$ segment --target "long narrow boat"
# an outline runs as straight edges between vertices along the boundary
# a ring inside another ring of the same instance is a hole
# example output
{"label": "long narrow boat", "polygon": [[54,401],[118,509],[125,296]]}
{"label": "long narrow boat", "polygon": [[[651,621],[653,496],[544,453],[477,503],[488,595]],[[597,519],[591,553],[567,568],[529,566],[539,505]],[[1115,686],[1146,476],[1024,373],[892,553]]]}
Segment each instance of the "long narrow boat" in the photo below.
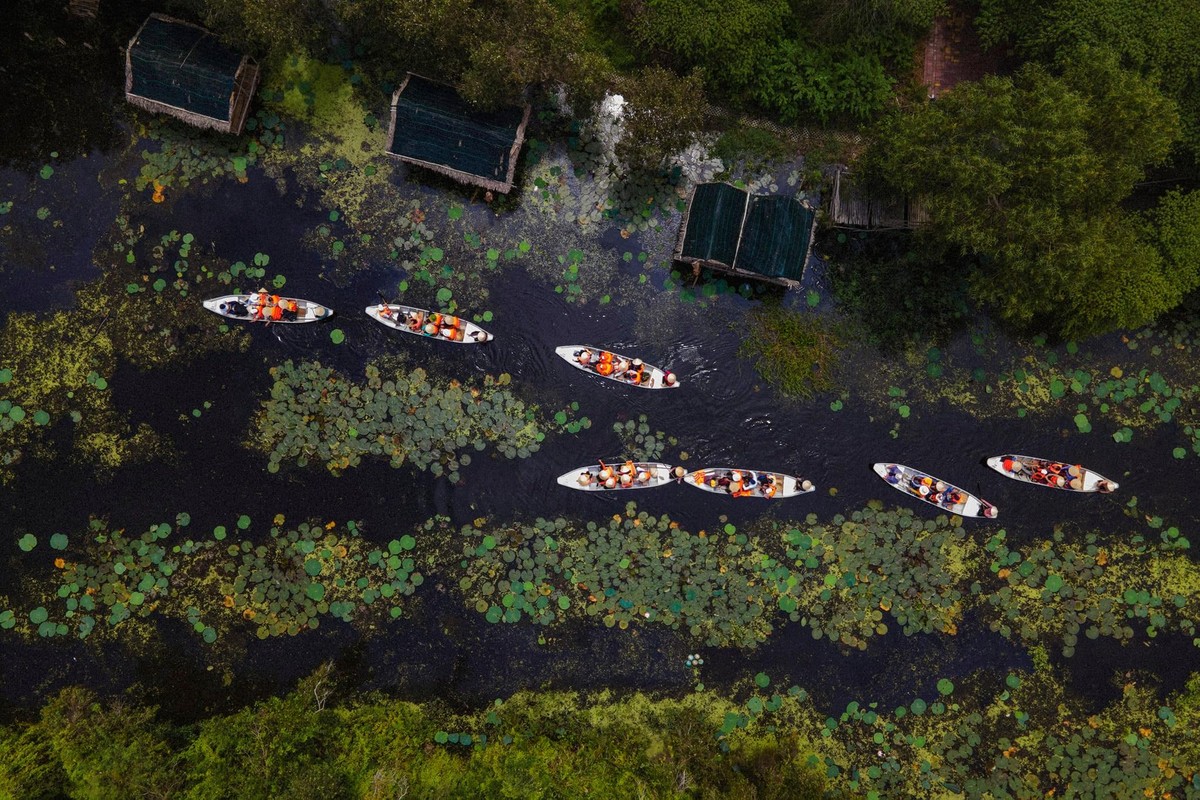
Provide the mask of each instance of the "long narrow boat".
{"label": "long narrow boat", "polygon": [[602,491],[650,488],[661,486],[672,480],[672,468],[668,464],[656,462],[618,462],[613,464],[596,464],[569,471],[556,479],[559,485],[584,491]]}
{"label": "long narrow boat", "polygon": [[472,322],[463,318],[403,305],[379,304],[366,307],[364,312],[373,319],[388,327],[417,336],[462,344],[479,344],[491,341],[494,337],[488,332]]}
{"label": "long narrow boat", "polygon": [[255,322],[270,322],[274,324],[293,324],[314,322],[326,319],[333,315],[333,310],[314,302],[296,298],[280,298],[283,303],[294,301],[298,307],[295,318],[284,317],[277,320],[270,319],[269,312],[262,316],[256,315],[257,295],[227,295],[204,300],[203,304],[205,308],[221,316],[232,319]]}
{"label": "long narrow boat", "polygon": [[1012,479],[1046,487],[1078,492],[1096,492],[1109,493],[1118,488],[1119,484],[1106,478],[1100,474],[1076,464],[1069,464],[1023,455],[1006,454],[989,458],[985,461],[989,467]]}
{"label": "long narrow boat", "polygon": [[578,369],[626,385],[649,389],[666,389],[677,388],[680,384],[676,375],[668,370],[643,363],[640,358],[632,358],[598,348],[584,345],[558,346],[555,351],[559,356]]}
{"label": "long narrow boat", "polygon": [[756,497],[764,499],[782,499],[814,491],[815,487],[811,481],[775,472],[721,467],[697,470],[683,476],[683,480],[690,485],[706,491],[738,497]]}
{"label": "long narrow boat", "polygon": [[998,507],[971,494],[962,489],[915,469],[899,464],[881,462],[873,465],[874,471],[894,488],[909,495],[949,512],[960,516],[994,518],[998,516]]}

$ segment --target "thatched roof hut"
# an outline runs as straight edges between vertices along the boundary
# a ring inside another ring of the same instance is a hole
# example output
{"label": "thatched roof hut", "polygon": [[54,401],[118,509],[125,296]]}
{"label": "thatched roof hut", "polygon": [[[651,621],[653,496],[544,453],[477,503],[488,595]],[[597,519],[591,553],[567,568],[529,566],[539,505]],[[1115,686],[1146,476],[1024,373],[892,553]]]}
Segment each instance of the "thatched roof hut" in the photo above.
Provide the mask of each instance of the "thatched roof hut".
{"label": "thatched roof hut", "polygon": [[675,260],[743,277],[763,280],[789,287],[799,286],[811,248],[815,212],[808,204],[793,197],[775,196],[754,196],[727,183],[698,184],[691,192],[674,253]]}
{"label": "thatched roof hut", "polygon": [[126,97],[129,102],[150,111],[169,114],[197,126],[237,134],[242,131],[252,97],[259,80],[259,67],[253,59],[230,51],[204,28],[160,14],[151,14],[131,40],[126,53]]}
{"label": "thatched roof hut", "polygon": [[511,191],[518,156],[531,110],[530,106],[502,108],[494,112],[481,112],[470,107],[452,87],[409,73],[393,95],[387,152],[400,160],[425,167],[461,182],[503,193]]}

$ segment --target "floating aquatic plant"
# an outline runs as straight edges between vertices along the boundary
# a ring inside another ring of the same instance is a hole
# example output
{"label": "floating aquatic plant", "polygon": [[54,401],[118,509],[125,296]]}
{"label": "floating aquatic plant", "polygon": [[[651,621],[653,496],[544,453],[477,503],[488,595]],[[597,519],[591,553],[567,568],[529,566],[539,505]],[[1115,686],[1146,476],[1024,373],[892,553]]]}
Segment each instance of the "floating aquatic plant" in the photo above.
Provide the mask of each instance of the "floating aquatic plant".
{"label": "floating aquatic plant", "polygon": [[1093,639],[1103,636],[1128,643],[1138,631],[1151,637],[1174,629],[1192,638],[1200,645],[1196,627],[1200,624],[1200,566],[1181,552],[1171,536],[1156,547],[1122,539],[1106,541],[1091,533],[1079,541],[1067,541],[1062,530],[1056,530],[1052,540],[1031,546],[1010,549],[1004,530],[994,534],[987,542],[992,580],[974,583],[971,590],[986,602],[991,630],[1032,644],[1046,640],[1061,641],[1063,656],[1073,655],[1080,635]]}
{"label": "floating aquatic plant", "polygon": [[534,406],[527,405],[508,390],[509,376],[485,377],[482,387],[466,387],[454,380],[436,386],[422,368],[385,374],[375,365],[367,365],[365,383],[356,383],[317,362],[287,363],[271,369],[274,385],[251,427],[248,445],[268,453],[268,469],[276,472],[285,459],[303,466],[317,460],[335,474],[359,464],[363,457],[386,457],[394,468],[407,463],[458,482],[461,467],[471,462],[468,450],[481,451],[491,446],[508,458],[525,458],[540,447],[544,426]]}
{"label": "floating aquatic plant", "polygon": [[613,430],[623,442],[622,455],[635,461],[656,461],[660,460],[667,444],[674,447],[679,443],[675,437],[669,437],[661,431],[651,431],[646,415],[640,414],[637,420],[627,420],[623,423],[619,422],[613,424]]}
{"label": "floating aquatic plant", "polygon": [[[181,528],[191,523],[187,512],[176,515],[176,528],[166,522],[153,525],[137,537],[92,519],[86,544],[70,549],[63,533],[51,536],[51,547],[66,554],[53,562],[58,574],[43,580],[44,601],[27,615],[30,624],[22,630],[46,637],[73,635],[79,637],[125,635],[127,620],[143,621],[155,616],[183,620],[209,644],[231,629],[249,625],[260,639],[317,628],[323,616],[350,622],[365,617],[397,618],[403,614],[404,602],[424,580],[413,558],[417,539],[407,534],[377,549],[362,539],[359,524],[351,520],[343,526],[309,520],[286,530],[280,514],[265,538],[243,539],[224,545],[226,527],[218,525],[213,538],[181,539]],[[250,518],[244,514],[236,521],[239,532],[250,528]]]}
{"label": "floating aquatic plant", "polygon": [[625,513],[605,522],[578,526],[564,519],[546,520],[486,532],[470,525],[461,530],[466,569],[458,584],[465,597],[488,621],[514,623],[527,620],[544,626],[577,617],[593,618],[611,628],[654,623],[685,631],[710,645],[755,646],[771,633],[767,595],[754,583],[755,566],[761,556],[743,537],[735,534],[696,536],[684,530],[666,516],[654,517],[630,504]]}

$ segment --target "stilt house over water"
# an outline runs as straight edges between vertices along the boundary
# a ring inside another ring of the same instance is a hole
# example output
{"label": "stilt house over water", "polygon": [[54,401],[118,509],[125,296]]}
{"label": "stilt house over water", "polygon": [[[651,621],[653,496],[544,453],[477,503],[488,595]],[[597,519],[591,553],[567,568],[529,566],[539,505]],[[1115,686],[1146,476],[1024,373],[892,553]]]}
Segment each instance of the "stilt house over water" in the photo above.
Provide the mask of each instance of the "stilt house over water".
{"label": "stilt house over water", "polygon": [[409,73],[393,95],[387,150],[390,155],[402,161],[418,165],[448,176],[459,182],[502,193],[510,192],[531,108],[527,103],[524,107],[505,107],[493,112],[482,112],[471,107],[452,87]]}
{"label": "stilt house over water", "polygon": [[811,248],[815,211],[796,197],[772,196],[754,196],[727,183],[698,184],[691,192],[673,255],[676,261],[708,268],[740,277],[762,280],[787,287],[800,285]]}
{"label": "stilt house over water", "polygon": [[129,102],[149,111],[168,114],[197,126],[235,134],[242,131],[260,75],[259,66],[251,57],[234,53],[219,42],[213,34],[201,27],[160,14],[151,14],[130,41],[126,54],[126,97]]}

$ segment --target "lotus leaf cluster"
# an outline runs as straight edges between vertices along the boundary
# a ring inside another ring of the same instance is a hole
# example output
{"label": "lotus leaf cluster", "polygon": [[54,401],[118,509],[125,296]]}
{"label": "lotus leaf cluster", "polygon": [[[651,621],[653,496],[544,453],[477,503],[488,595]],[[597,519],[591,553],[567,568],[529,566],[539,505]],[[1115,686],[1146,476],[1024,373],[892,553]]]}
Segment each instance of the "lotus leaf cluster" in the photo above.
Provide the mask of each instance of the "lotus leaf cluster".
{"label": "lotus leaf cluster", "polygon": [[208,573],[199,579],[202,585],[214,586],[223,597],[223,608],[253,624],[259,639],[317,629],[321,617],[330,616],[347,622],[376,604],[394,619],[402,614],[401,599],[412,594],[424,579],[411,556],[416,540],[410,535],[390,542],[385,549],[371,549],[360,537],[357,523],[350,521],[343,530],[332,523],[324,527],[318,522],[302,522],[295,529],[284,530],[277,524],[263,543],[244,540],[224,550],[206,541]]}
{"label": "lotus leaf cluster", "polygon": [[363,457],[387,457],[394,468],[408,463],[439,476],[446,473],[456,483],[460,478],[459,469],[471,462],[468,447],[480,452],[490,445],[507,458],[526,458],[540,447],[543,424],[535,407],[526,404],[505,388],[509,376],[486,377],[482,387],[465,387],[456,381],[435,384],[423,368],[384,374],[377,365],[367,365],[365,383],[357,383],[318,362],[287,362],[270,370],[275,383],[251,427],[247,445],[268,453],[268,469],[275,472],[286,459],[302,467],[314,461],[322,463],[335,475],[360,464]]}
{"label": "lotus leaf cluster", "polygon": [[1061,640],[1063,655],[1072,656],[1081,634],[1092,640],[1104,635],[1127,643],[1142,629],[1151,638],[1161,632],[1178,631],[1200,644],[1196,634],[1200,613],[1200,568],[1185,553],[1171,552],[1176,546],[1167,540],[1157,547],[1119,540],[1103,541],[1095,534],[1088,534],[1082,542],[1068,541],[1059,529],[1051,540],[1019,548],[1010,547],[1004,530],[994,534],[986,544],[992,576],[986,583],[972,585],[990,612],[991,629],[1032,644],[1046,639]]}
{"label": "lotus leaf cluster", "polygon": [[1096,714],[1066,692],[1043,653],[1036,653],[1033,674],[1009,674],[1001,680],[991,672],[969,676],[967,688],[939,679],[935,699],[917,698],[891,709],[876,703],[850,702],[841,713],[828,714],[816,708],[804,690],[794,686],[786,693],[752,695],[738,711],[727,712],[717,735],[730,742],[759,731],[781,729],[813,744],[809,764],[824,773],[828,787],[872,797],[936,797],[945,796],[1039,798],[1059,796],[1119,797],[1191,797],[1200,787],[1194,764],[1194,735],[1187,725],[1200,723],[1196,712],[1200,681],[1195,678],[1181,695],[1161,703],[1153,688],[1127,683],[1120,699]]}
{"label": "lotus leaf cluster", "polygon": [[964,596],[972,567],[979,562],[978,547],[965,533],[958,518],[921,519],[909,509],[884,510],[876,503],[846,517],[837,514],[829,524],[817,524],[815,516],[810,514],[807,525],[790,527],[782,533],[785,561],[764,563],[763,577],[775,590],[780,610],[811,628],[814,638],[827,637],[864,650],[870,637],[888,632],[885,615],[906,634],[941,632],[954,633],[969,599]]}
{"label": "lotus leaf cluster", "polygon": [[613,430],[622,441],[623,455],[635,461],[659,461],[668,443],[673,447],[678,443],[676,437],[669,437],[661,431],[651,431],[646,415],[640,414],[637,419],[614,423]]}
{"label": "lotus leaf cluster", "polygon": [[[207,642],[215,642],[221,633],[249,624],[260,639],[317,628],[323,616],[349,622],[364,618],[398,618],[403,614],[404,602],[425,581],[414,560],[415,537],[408,534],[375,548],[362,538],[359,524],[352,520],[342,525],[309,520],[287,530],[280,515],[264,540],[244,539],[226,543],[227,527],[218,525],[212,535],[166,544],[173,535],[178,540],[191,515],[177,514],[175,524],[157,523],[135,538],[99,519],[91,520],[89,542],[74,549],[63,533],[50,537],[51,550],[65,554],[54,559],[55,577],[42,581],[42,604],[26,613],[4,612],[0,626],[45,636],[112,636],[131,631],[121,623],[148,619],[155,615],[185,621]],[[252,521],[245,514],[236,523],[237,531],[249,531]]]}
{"label": "lotus leaf cluster", "polygon": [[516,622],[526,619],[544,626],[576,617],[593,617],[608,626],[659,624],[686,631],[711,645],[756,646],[770,634],[768,596],[754,583],[755,567],[762,555],[741,534],[695,535],[684,530],[666,516],[652,516],[630,504],[625,514],[601,524],[590,522],[581,526],[560,518],[484,532],[470,525],[461,530],[466,569],[459,585],[468,601],[491,622]]}

